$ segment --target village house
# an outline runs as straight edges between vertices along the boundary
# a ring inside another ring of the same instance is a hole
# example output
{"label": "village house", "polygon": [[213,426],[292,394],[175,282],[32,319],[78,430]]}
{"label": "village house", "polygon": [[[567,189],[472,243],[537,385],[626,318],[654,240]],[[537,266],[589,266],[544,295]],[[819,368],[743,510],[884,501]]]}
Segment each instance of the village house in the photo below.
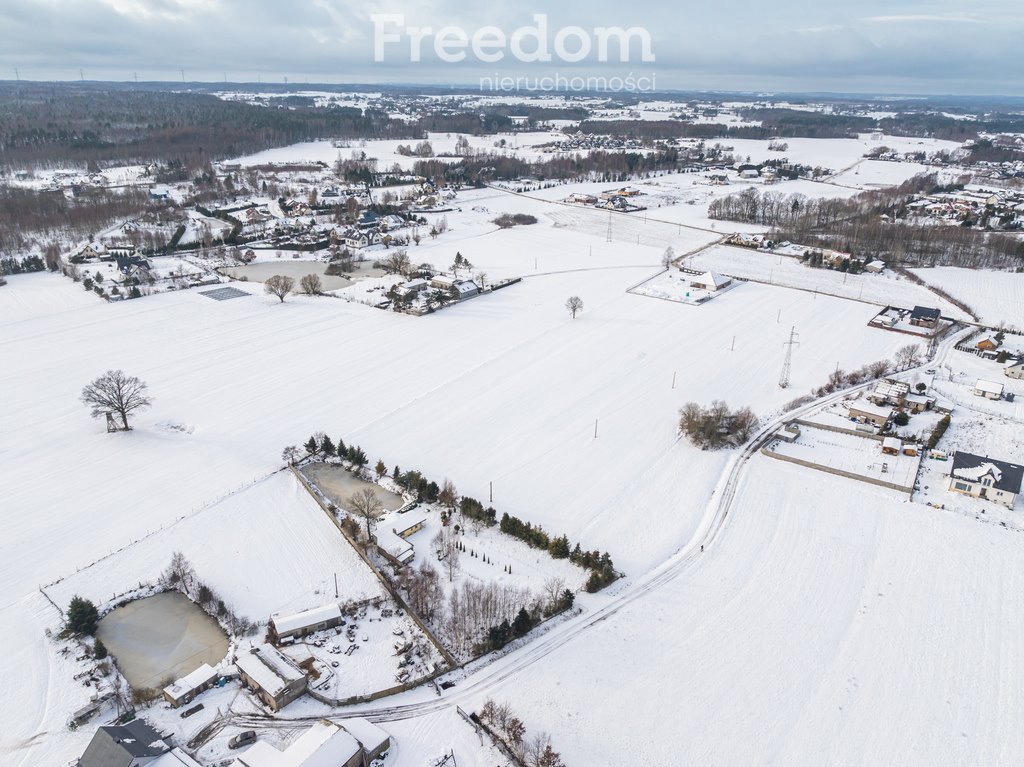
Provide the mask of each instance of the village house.
{"label": "village house", "polygon": [[163,698],[174,708],[190,702],[202,692],[213,687],[216,683],[219,675],[209,664],[204,663],[198,669],[183,677],[163,689]]}
{"label": "village house", "polygon": [[336,602],[289,615],[273,616],[269,622],[268,628],[271,639],[275,644],[280,644],[340,625],[342,618],[342,611]]}
{"label": "village house", "polygon": [[876,405],[883,406],[904,407],[910,388],[909,383],[890,379],[886,379],[877,383],[872,392],[867,395],[867,399]]}
{"label": "village house", "polygon": [[463,280],[458,282],[454,286],[454,288],[457,293],[459,301],[466,300],[478,296],[480,292],[479,288],[473,280]]}
{"label": "village house", "polygon": [[998,400],[1002,398],[1004,389],[1003,384],[982,379],[979,379],[975,385],[973,392],[974,395],[994,400]]}
{"label": "village house", "polygon": [[1011,363],[1004,368],[1004,375],[1010,378],[1020,380],[1024,380],[1024,358],[1023,358]]}
{"label": "village house", "polygon": [[359,743],[363,751],[364,757],[364,764],[369,765],[369,763],[384,756],[391,747],[391,741],[388,733],[376,725],[363,718],[353,718],[342,721],[341,727],[351,734]]}
{"label": "village house", "polygon": [[732,284],[732,280],[711,270],[700,275],[690,278],[690,287],[711,292],[716,292],[725,288]]}
{"label": "village house", "polygon": [[915,414],[923,412],[932,408],[935,402],[935,398],[927,395],[914,393],[909,393],[905,396],[904,405],[905,409]]}
{"label": "village house", "polygon": [[976,343],[975,348],[983,352],[994,352],[1000,347],[1000,342],[993,337],[984,337]]}
{"label": "village house", "polygon": [[874,260],[867,263],[864,268],[866,272],[875,273],[880,273],[884,271],[886,267],[885,262],[880,260]]}
{"label": "village house", "polygon": [[198,763],[178,748],[172,748],[168,740],[143,719],[136,719],[126,724],[102,726],[96,731],[82,756],[77,762],[77,767],[201,767]]}
{"label": "village house", "polygon": [[950,491],[993,501],[1009,508],[1013,507],[1016,497],[1020,493],[1024,467],[998,460],[962,452],[955,452],[951,469],[949,487]]}
{"label": "village house", "polygon": [[937,327],[941,314],[938,308],[915,306],[910,315],[910,321],[911,325],[933,329]]}
{"label": "village house", "polygon": [[284,749],[279,750],[265,741],[257,741],[235,760],[234,764],[240,767],[364,767],[364,750],[355,738],[339,725],[327,720],[321,720],[305,731],[296,741]]}
{"label": "village house", "polygon": [[856,400],[848,405],[848,413],[850,418],[859,422],[872,424],[880,429],[885,428],[892,416],[894,411],[892,407],[876,404],[867,400]]}
{"label": "village house", "polygon": [[304,694],[306,690],[307,676],[295,663],[271,644],[263,644],[239,652],[236,663],[242,682],[266,705],[273,711],[278,711]]}

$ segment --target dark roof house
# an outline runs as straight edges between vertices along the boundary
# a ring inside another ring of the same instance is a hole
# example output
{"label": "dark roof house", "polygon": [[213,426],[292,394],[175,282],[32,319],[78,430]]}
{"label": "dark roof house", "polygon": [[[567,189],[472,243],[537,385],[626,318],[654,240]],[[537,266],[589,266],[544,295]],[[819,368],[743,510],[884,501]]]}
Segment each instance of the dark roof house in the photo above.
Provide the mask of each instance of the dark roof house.
{"label": "dark roof house", "polygon": [[912,309],[910,320],[912,324],[923,324],[934,325],[940,318],[941,314],[940,309],[921,306],[916,306]]}
{"label": "dark roof house", "polygon": [[972,482],[979,482],[982,478],[987,477],[991,479],[991,488],[1019,495],[1024,477],[1024,466],[1009,463],[995,459],[959,451],[954,454],[953,462],[950,473],[952,477]]}
{"label": "dark roof house", "polygon": [[79,762],[79,767],[143,767],[170,751],[170,747],[159,733],[144,720],[137,719],[127,724],[118,726],[103,726],[98,729],[89,744]]}

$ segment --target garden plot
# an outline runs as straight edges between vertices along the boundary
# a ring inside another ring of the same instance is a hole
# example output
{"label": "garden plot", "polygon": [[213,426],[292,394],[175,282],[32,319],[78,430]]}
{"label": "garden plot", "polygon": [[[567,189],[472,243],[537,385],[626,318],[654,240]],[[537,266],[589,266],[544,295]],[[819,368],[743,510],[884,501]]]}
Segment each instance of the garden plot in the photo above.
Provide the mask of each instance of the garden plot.
{"label": "garden plot", "polygon": [[348,612],[338,628],[315,633],[295,643],[281,647],[282,651],[298,663],[310,657],[314,659],[315,677],[309,681],[309,688],[324,698],[341,701],[354,696],[367,695],[426,677],[443,665],[443,659],[423,632],[388,598]]}
{"label": "garden plot", "polygon": [[910,492],[913,488],[920,460],[920,456],[892,455],[882,453],[882,441],[865,436],[828,431],[802,425],[799,437],[793,442],[776,440],[768,444],[765,449],[771,455],[806,463],[825,471],[834,471],[879,483],[893,484]]}
{"label": "garden plot", "polygon": [[711,300],[736,287],[737,283],[733,282],[729,285],[716,291],[711,291],[693,286],[694,275],[674,269],[670,269],[634,288],[629,292],[639,295],[667,300],[690,305],[699,305]]}
{"label": "garden plot", "polygon": [[926,282],[942,289],[971,308],[983,322],[993,325],[1004,324],[1024,331],[1024,273],[949,267],[938,267],[911,270]]}
{"label": "garden plot", "polygon": [[940,307],[943,316],[969,320],[964,312],[924,287],[889,274],[860,273],[855,275],[832,270],[810,268],[795,258],[764,253],[750,249],[721,245],[715,245],[686,259],[683,265],[689,268],[704,270],[710,269],[731,276],[886,306],[912,307],[916,305]]}

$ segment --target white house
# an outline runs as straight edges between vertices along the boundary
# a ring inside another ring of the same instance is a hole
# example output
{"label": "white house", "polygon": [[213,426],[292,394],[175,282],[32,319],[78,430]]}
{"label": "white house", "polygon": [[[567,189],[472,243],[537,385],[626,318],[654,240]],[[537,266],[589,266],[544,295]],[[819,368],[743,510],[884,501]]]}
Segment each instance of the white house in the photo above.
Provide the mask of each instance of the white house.
{"label": "white house", "polygon": [[690,279],[690,286],[710,292],[715,292],[723,289],[732,284],[732,280],[729,278],[712,271],[709,271]]}
{"label": "white house", "polygon": [[1001,383],[994,382],[983,379],[979,379],[976,384],[973,391],[974,395],[983,397],[994,400],[1001,399],[1004,388]]}
{"label": "white house", "polygon": [[192,700],[200,693],[213,686],[218,678],[218,673],[208,664],[204,663],[196,670],[163,689],[163,695],[172,707],[177,707]]}
{"label": "white house", "polygon": [[234,764],[238,767],[362,767],[364,760],[363,750],[356,738],[338,725],[327,720],[320,720],[301,735],[285,749],[279,750],[265,741],[258,741],[236,758]]}
{"label": "white house", "polygon": [[1004,369],[1004,375],[1010,378],[1020,380],[1024,379],[1024,359],[1020,359],[1008,365]]}
{"label": "white house", "polygon": [[1016,496],[1020,493],[1024,467],[989,458],[958,451],[954,456],[951,468],[949,487],[950,491],[993,501],[1012,509]]}

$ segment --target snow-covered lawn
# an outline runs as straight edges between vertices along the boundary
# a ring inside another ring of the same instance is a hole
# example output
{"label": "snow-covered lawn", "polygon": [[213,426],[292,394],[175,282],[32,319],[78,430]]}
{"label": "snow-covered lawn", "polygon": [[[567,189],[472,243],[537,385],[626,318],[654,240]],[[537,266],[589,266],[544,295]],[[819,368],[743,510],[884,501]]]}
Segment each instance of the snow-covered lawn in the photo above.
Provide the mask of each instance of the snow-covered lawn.
{"label": "snow-covered lawn", "polygon": [[1024,273],[949,267],[914,269],[913,272],[930,284],[939,287],[967,305],[987,324],[995,325],[1004,324],[1024,331]]}
{"label": "snow-covered lawn", "polygon": [[872,303],[910,308],[920,305],[940,308],[944,317],[966,318],[964,312],[922,286],[887,273],[875,274],[871,273],[849,274],[827,269],[812,269],[793,257],[776,255],[745,248],[717,244],[686,259],[684,266],[701,270],[710,269],[729,275]]}

